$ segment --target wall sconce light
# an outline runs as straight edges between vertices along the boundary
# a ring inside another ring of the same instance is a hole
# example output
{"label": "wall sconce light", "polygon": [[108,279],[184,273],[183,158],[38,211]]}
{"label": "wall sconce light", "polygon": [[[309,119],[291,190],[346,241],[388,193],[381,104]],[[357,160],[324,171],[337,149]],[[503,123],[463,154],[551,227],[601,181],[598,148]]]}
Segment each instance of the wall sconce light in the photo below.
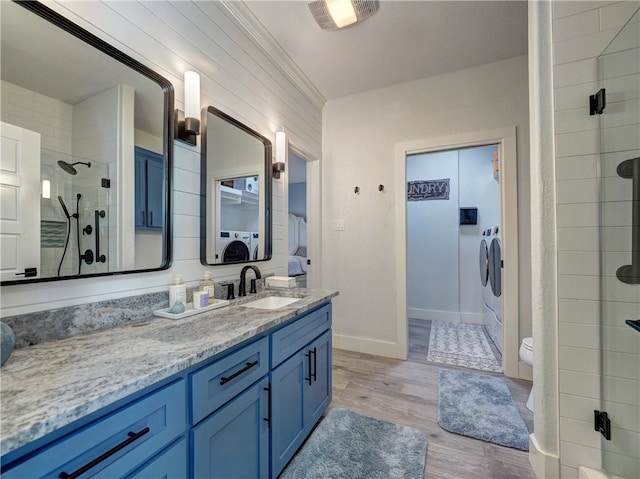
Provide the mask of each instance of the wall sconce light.
{"label": "wall sconce light", "polygon": [[281,173],[284,173],[288,155],[288,147],[287,142],[286,135],[284,131],[277,131],[276,134],[275,151],[276,161],[272,164],[273,177],[278,179],[281,177]]}
{"label": "wall sconce light", "polygon": [[184,86],[185,108],[184,112],[178,109],[175,112],[175,138],[187,143],[195,146],[197,143],[196,137],[200,134],[200,77],[198,73],[193,71],[186,71],[184,74]]}
{"label": "wall sconce light", "polygon": [[50,180],[48,180],[44,179],[43,181],[42,179],[42,198],[49,199],[51,198],[51,185]]}

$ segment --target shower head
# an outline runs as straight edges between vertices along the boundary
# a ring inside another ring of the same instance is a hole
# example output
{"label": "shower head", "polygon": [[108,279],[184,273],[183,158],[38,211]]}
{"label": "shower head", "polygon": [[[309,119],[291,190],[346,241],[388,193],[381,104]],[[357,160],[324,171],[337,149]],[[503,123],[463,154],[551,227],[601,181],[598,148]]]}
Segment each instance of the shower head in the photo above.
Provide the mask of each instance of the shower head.
{"label": "shower head", "polygon": [[64,202],[61,196],[58,196],[58,199],[65,214],[68,220],[69,218],[70,220],[70,215]]}
{"label": "shower head", "polygon": [[75,165],[80,164],[87,166],[88,168],[92,167],[90,162],[75,162],[71,164],[68,163],[64,161],[61,160],[56,163],[63,169],[63,170],[69,174],[74,175],[78,174],[76,168],[74,168]]}

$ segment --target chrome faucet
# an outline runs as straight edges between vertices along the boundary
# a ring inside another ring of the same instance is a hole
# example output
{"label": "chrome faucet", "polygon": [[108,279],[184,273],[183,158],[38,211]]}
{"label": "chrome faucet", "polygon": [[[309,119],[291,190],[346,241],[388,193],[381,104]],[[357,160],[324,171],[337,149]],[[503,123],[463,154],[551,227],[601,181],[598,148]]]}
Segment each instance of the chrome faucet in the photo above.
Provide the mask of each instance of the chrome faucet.
{"label": "chrome faucet", "polygon": [[252,265],[248,265],[242,268],[240,277],[240,281],[239,285],[238,294],[239,297],[246,296],[246,274],[247,270],[252,269],[255,274],[255,278],[251,282],[251,288],[250,293],[256,293],[255,284],[255,279],[261,279],[261,275],[260,271],[257,266]]}

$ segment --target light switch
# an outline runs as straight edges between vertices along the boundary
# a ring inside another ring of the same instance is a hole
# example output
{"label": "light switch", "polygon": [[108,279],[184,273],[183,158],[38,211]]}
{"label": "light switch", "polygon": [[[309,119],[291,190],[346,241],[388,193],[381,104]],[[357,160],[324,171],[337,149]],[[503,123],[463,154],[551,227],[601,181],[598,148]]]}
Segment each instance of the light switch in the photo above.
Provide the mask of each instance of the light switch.
{"label": "light switch", "polygon": [[338,231],[344,231],[345,229],[345,220],[343,219],[339,219],[335,220],[335,230]]}

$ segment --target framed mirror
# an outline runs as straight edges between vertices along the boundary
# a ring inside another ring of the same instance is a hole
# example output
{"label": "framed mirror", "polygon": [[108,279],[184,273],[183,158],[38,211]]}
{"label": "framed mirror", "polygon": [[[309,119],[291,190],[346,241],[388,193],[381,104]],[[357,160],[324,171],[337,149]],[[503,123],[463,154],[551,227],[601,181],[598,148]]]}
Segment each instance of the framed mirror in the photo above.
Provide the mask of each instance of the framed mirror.
{"label": "framed mirror", "polygon": [[0,192],[2,205],[0,219],[0,278],[2,286],[16,284],[158,270],[170,267],[171,260],[171,184],[174,89],[168,80],[39,2],[0,2],[1,54],[2,155],[0,165]]}
{"label": "framed mirror", "polygon": [[201,263],[205,265],[219,265],[270,260],[272,247],[271,206],[272,160],[272,144],[268,139],[217,109],[211,106],[203,110],[201,155]]}

